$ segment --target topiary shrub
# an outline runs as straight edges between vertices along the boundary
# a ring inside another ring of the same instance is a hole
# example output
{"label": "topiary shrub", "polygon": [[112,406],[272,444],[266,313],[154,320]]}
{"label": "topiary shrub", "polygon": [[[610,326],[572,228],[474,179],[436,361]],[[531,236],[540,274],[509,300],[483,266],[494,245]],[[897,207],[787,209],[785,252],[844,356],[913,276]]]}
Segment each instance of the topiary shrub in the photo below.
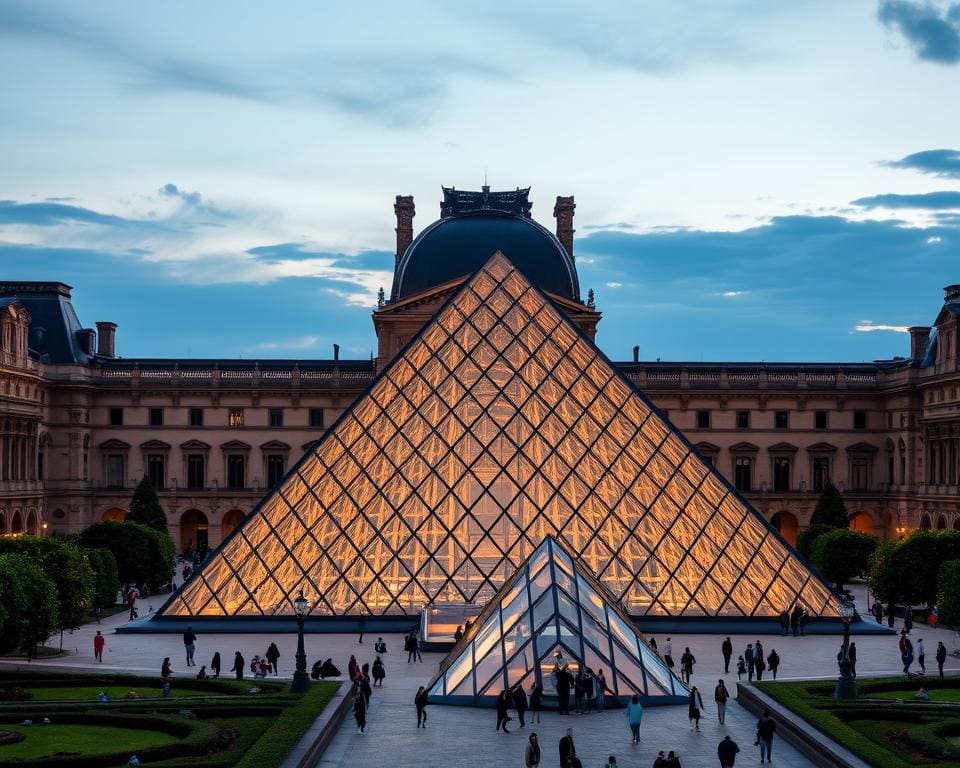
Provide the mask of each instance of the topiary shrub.
{"label": "topiary shrub", "polygon": [[141,524],[127,522],[106,521],[92,524],[81,532],[80,539],[85,548],[105,548],[111,551],[116,561],[120,581],[124,583],[146,583],[154,592],[167,584],[173,575],[175,563],[173,542],[167,534]]}
{"label": "topiary shrub", "polygon": [[813,545],[818,537],[826,533],[836,529],[832,526],[823,524],[812,525],[798,535],[797,540],[797,549],[803,557],[809,560],[811,556]]}
{"label": "topiary shrub", "polygon": [[848,528],[849,520],[844,502],[838,490],[832,483],[828,482],[821,493],[810,521],[810,526],[825,525],[836,528]]}
{"label": "topiary shrub", "polygon": [[846,529],[833,529],[816,538],[811,551],[811,561],[824,578],[834,583],[838,591],[853,577],[864,573],[868,568],[870,559],[878,545],[878,539],[870,535]]}
{"label": "topiary shrub", "polygon": [[161,506],[155,487],[148,476],[144,476],[135,490],[132,500],[130,510],[124,521],[142,524],[164,533],[168,533],[166,515]]}
{"label": "topiary shrub", "polygon": [[938,574],[938,582],[937,605],[939,612],[938,623],[948,627],[960,627],[960,559],[943,561]]}

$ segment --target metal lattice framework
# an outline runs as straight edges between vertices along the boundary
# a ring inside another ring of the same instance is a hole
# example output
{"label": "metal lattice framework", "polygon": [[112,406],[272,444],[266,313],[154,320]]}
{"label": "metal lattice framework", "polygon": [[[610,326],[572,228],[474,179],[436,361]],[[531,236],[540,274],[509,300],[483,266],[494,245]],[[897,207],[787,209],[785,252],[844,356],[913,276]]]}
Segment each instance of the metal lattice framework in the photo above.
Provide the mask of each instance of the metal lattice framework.
{"label": "metal lattice framework", "polygon": [[622,699],[638,693],[647,702],[679,703],[687,700],[688,690],[638,632],[627,616],[616,606],[614,597],[553,537],[547,537],[493,599],[441,665],[441,671],[428,687],[431,702],[480,704],[495,697],[503,690],[520,684],[526,691],[534,681],[542,686],[545,697],[556,697],[555,672],[561,665],[573,674],[585,667],[597,675],[602,669],[609,693]]}
{"label": "metal lattice framework", "polygon": [[838,616],[838,600],[754,509],[750,508],[574,325],[499,252],[454,295],[274,491],[254,510],[162,611],[162,616],[289,616],[293,599],[302,588],[316,616],[415,614],[425,603],[487,602],[548,535],[564,541],[633,616],[773,617],[799,603],[813,616]]}

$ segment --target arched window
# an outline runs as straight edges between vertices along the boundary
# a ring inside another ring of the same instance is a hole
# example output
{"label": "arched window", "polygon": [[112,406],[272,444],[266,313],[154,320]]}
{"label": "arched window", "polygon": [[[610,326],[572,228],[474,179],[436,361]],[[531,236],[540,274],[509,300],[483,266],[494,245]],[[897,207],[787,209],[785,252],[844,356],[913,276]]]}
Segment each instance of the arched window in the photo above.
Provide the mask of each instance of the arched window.
{"label": "arched window", "polygon": [[930,516],[927,514],[922,514],[920,522],[920,528],[924,530],[928,530],[932,528]]}

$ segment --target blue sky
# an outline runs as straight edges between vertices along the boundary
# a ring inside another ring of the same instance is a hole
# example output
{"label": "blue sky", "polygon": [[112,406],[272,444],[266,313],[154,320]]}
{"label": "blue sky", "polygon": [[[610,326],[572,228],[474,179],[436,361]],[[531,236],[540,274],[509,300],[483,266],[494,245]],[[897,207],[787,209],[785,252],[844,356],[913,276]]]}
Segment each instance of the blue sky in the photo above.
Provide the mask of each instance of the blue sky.
{"label": "blue sky", "polygon": [[353,4],[214,2],[0,2],[0,279],[55,279],[70,283],[81,320],[118,322],[118,351],[125,356],[232,357],[328,357],[334,341],[351,357],[368,357],[375,344],[370,316],[378,287],[391,285],[394,194],[415,195],[417,232],[437,217],[441,184],[477,189],[486,174],[494,189],[531,185],[535,217],[549,227],[556,194],[576,194],[577,258],[583,290],[593,288],[604,316],[597,341],[614,359],[627,359],[637,343],[644,359],[860,361],[908,354],[907,326],[933,322],[946,285],[960,280],[960,3],[893,0],[778,2],[578,2]]}

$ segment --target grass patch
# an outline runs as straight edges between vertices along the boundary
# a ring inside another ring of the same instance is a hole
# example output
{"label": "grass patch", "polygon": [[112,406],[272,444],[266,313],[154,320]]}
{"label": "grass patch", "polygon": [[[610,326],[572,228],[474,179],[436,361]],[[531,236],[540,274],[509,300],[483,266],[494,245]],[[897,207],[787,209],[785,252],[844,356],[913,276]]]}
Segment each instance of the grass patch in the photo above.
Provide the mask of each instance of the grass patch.
{"label": "grass patch", "polygon": [[[24,689],[33,695],[32,701],[83,701],[96,702],[100,692],[107,692],[111,700],[124,699],[130,691],[136,692],[140,698],[160,698],[162,694],[159,684],[151,687],[135,686],[93,686],[57,687],[47,686],[28,688]],[[169,699],[205,697],[231,695],[226,693],[183,687],[178,687],[174,682]]]}
{"label": "grass patch", "polygon": [[[36,651],[33,655],[33,659],[46,658],[52,658],[67,654],[67,652],[62,650],[58,647],[42,645],[37,647]],[[15,650],[2,653],[0,653],[0,657],[5,658],[18,658],[27,659],[26,652],[19,650]]]}
{"label": "grass patch", "polygon": [[21,733],[26,737],[24,741],[0,747],[0,760],[7,761],[17,759],[34,759],[68,755],[93,755],[124,751],[135,752],[176,741],[176,737],[164,732],[117,727],[90,725],[52,725],[4,726],[4,729]]}
{"label": "grass patch", "polygon": [[[902,699],[904,702],[911,701],[915,701],[914,696],[920,686],[918,685],[901,690],[889,691],[880,691],[870,694],[870,698],[878,698],[892,700]],[[926,689],[931,702],[960,702],[960,689]]]}

